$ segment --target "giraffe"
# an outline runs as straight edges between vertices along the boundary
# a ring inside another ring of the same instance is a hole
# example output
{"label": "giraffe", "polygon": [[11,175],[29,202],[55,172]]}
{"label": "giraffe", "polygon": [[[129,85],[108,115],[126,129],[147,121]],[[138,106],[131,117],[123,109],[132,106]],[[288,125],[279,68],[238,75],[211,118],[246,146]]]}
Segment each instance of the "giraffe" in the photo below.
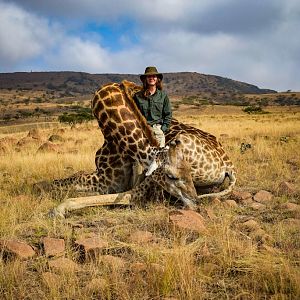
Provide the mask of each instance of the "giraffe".
{"label": "giraffe", "polygon": [[[103,147],[97,151],[95,159],[96,171],[89,174],[76,174],[68,178],[54,181],[52,185],[60,187],[72,186],[81,191],[92,191],[101,194],[116,194],[125,192],[131,189],[132,165],[135,161],[139,161],[145,168],[148,176],[140,186],[132,190],[137,195],[142,191],[149,189],[149,182],[159,187],[164,189],[173,195],[181,198],[189,208],[194,208],[194,200],[201,199],[205,197],[223,196],[231,192],[236,182],[236,176],[235,169],[221,145],[214,136],[201,130],[179,122],[173,119],[169,130],[166,136],[166,143],[171,149],[160,149],[151,129],[137,107],[132,97],[141,87],[124,80],[121,84],[113,83],[102,86],[95,93],[92,103],[92,111],[97,120],[105,139]],[[228,176],[230,181],[228,188],[218,193],[203,193],[207,187],[219,186]],[[190,192],[188,197],[182,182],[191,183],[202,195],[196,196],[192,187],[185,188]],[[73,202],[72,207],[77,207]],[[155,171],[158,167],[159,172]],[[169,163],[165,163],[167,159]]]}

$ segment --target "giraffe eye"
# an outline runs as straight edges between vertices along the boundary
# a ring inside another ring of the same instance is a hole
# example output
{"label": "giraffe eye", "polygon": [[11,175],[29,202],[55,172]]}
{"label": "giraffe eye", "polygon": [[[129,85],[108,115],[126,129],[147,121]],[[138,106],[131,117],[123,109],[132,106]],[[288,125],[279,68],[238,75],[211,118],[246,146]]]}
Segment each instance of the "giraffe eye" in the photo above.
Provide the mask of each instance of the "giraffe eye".
{"label": "giraffe eye", "polygon": [[169,179],[173,180],[177,180],[180,179],[172,174],[167,173],[166,175]]}

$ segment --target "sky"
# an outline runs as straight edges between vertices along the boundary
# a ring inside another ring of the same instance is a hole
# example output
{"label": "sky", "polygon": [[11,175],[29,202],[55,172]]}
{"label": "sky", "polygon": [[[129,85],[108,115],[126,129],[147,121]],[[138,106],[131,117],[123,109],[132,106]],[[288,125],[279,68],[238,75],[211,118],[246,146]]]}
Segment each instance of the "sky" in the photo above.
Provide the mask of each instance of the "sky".
{"label": "sky", "polygon": [[300,0],[111,0],[15,0],[11,1],[0,0],[0,72],[37,71],[78,71],[96,74],[106,73],[143,74],[146,66],[156,66],[160,72],[195,72],[221,76],[257,85],[261,88],[267,88],[279,91],[300,91]]}

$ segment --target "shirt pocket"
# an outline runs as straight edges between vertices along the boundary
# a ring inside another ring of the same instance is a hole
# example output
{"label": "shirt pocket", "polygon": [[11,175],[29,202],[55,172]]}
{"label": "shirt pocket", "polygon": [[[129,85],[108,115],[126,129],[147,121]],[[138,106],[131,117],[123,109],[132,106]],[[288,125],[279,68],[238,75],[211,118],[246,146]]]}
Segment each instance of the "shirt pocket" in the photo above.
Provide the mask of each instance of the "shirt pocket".
{"label": "shirt pocket", "polygon": [[143,115],[146,115],[148,111],[148,103],[142,102],[140,102],[140,108]]}
{"label": "shirt pocket", "polygon": [[160,99],[153,99],[153,111],[156,116],[161,117],[162,112],[163,108],[163,101]]}

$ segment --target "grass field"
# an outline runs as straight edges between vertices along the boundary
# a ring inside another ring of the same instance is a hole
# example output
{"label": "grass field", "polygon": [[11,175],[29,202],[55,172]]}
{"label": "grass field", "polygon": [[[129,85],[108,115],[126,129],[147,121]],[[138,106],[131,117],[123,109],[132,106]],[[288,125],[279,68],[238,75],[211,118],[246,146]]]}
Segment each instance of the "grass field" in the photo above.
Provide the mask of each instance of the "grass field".
{"label": "grass field", "polygon": [[[30,127],[20,130],[14,126],[0,130],[0,239],[23,241],[34,247],[37,255],[27,260],[7,259],[3,250],[0,254],[0,299],[274,299],[300,299],[300,119],[300,109],[296,107],[266,108],[270,113],[261,115],[246,115],[240,107],[218,106],[209,106],[199,108],[182,107],[174,113],[179,120],[211,133],[218,137],[237,169],[238,182],[235,190],[241,192],[249,192],[254,195],[261,190],[269,191],[274,197],[257,208],[246,201],[206,200],[199,204],[198,212],[202,215],[205,230],[201,232],[177,227],[170,220],[170,215],[179,209],[168,203],[150,203],[148,208],[108,207],[89,208],[70,213],[65,220],[48,218],[46,213],[69,195],[38,196],[33,193],[32,184],[39,181],[65,177],[81,170],[94,171],[94,153],[103,144],[103,138],[95,122],[84,124],[73,128],[67,127],[61,128],[59,124],[48,128],[42,123],[33,137],[27,136]],[[61,269],[50,267],[56,258],[45,255],[42,243],[44,237],[64,239],[66,247],[62,255],[76,263],[76,268]],[[107,241],[108,246],[105,252],[91,260],[81,261],[75,248],[75,239],[93,236]],[[62,138],[44,151],[36,151],[55,133]],[[296,189],[291,192],[282,191],[279,185],[286,181]],[[137,233],[152,237],[137,239],[132,237]],[[242,152],[241,143],[252,145]]]}

